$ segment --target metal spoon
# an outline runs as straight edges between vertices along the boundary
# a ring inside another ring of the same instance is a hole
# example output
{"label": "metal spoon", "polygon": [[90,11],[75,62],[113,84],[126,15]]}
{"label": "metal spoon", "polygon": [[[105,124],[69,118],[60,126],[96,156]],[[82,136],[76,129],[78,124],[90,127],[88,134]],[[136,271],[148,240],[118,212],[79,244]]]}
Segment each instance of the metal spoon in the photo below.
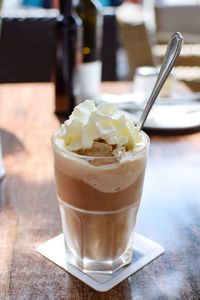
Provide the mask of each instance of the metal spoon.
{"label": "metal spoon", "polygon": [[169,41],[168,45],[159,74],[156,82],[149,99],[147,103],[140,119],[137,126],[139,130],[141,130],[152,107],[161,89],[172,69],[176,60],[180,53],[182,48],[183,42],[183,38],[181,34],[182,33],[176,32],[171,37]]}

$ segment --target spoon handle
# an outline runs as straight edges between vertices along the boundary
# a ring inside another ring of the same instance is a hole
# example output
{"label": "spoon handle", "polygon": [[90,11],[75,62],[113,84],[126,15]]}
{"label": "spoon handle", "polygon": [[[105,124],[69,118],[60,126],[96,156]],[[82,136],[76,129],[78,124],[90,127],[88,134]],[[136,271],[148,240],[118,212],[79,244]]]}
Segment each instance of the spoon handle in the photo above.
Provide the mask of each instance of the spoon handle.
{"label": "spoon handle", "polygon": [[141,130],[152,107],[161,89],[172,69],[176,60],[180,53],[182,48],[183,42],[183,38],[182,36],[178,31],[171,36],[168,45],[159,74],[154,87],[145,108],[139,121],[137,126],[139,130]]}

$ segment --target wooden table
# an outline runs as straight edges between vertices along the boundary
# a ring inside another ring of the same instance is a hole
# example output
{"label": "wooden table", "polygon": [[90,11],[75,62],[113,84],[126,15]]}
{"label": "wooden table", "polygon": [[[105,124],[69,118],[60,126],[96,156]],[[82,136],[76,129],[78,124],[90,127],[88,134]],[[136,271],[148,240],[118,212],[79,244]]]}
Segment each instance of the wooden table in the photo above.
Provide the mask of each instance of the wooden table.
{"label": "wooden table", "polygon": [[[166,253],[110,291],[103,294],[96,292],[37,253],[35,249],[38,245],[60,233],[61,227],[59,212],[55,192],[51,146],[51,134],[60,125],[53,113],[54,109],[53,86],[49,84],[24,84],[22,85],[0,85],[0,131],[2,138],[4,158],[7,173],[6,177],[0,184],[0,299],[50,300],[59,299],[135,299],[140,300],[175,299],[185,299],[196,300],[200,298],[200,154],[200,133],[189,135],[172,137],[152,136],[149,159],[142,202],[138,218],[137,231],[149,238],[165,246]],[[116,86],[111,84],[110,90]]]}

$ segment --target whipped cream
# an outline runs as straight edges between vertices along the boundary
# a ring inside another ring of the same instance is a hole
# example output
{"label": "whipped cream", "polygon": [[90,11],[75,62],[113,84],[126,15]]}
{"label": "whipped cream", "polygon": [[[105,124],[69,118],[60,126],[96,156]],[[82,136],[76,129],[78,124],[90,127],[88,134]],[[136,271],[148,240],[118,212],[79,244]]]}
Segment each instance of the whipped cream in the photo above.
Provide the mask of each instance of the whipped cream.
{"label": "whipped cream", "polygon": [[94,141],[100,139],[104,140],[107,144],[112,145],[116,145],[119,149],[124,147],[127,151],[135,149],[142,141],[142,137],[139,131],[131,119],[121,111],[119,109],[116,105],[108,103],[102,103],[96,107],[94,101],[90,100],[86,100],[75,107],[75,108],[68,120],[61,125],[61,129],[58,136],[59,140],[57,143],[60,147],[65,148],[71,151],[76,151],[81,149],[85,149],[92,148]]}

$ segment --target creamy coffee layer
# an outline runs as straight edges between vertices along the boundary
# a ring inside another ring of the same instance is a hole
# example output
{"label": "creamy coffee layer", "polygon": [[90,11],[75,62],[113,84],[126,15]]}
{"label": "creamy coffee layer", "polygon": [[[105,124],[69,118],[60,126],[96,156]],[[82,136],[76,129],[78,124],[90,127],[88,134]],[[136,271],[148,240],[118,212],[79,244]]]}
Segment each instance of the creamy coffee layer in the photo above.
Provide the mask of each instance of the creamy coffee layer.
{"label": "creamy coffee layer", "polygon": [[137,203],[140,199],[141,195],[144,176],[144,170],[138,175],[134,182],[128,187],[120,191],[108,192],[101,191],[79,179],[72,178],[72,177],[65,174],[55,167],[55,173],[57,185],[57,193],[59,198],[64,202],[70,205],[83,210],[102,211],[114,211],[119,210]]}
{"label": "creamy coffee layer", "polygon": [[[116,163],[113,163],[112,158],[106,158],[108,164],[104,165],[104,158],[96,158],[97,161],[98,159],[99,165],[95,166],[89,162],[96,160],[93,158],[84,159],[86,158],[66,151],[60,151],[59,149],[55,149],[54,156],[55,165],[57,170],[70,177],[84,182],[98,190],[104,192],[113,193],[127,188],[136,181],[137,177],[142,173],[145,168],[146,162],[146,157],[144,154],[144,149],[142,149],[136,154],[129,152],[125,153],[120,157]],[[101,160],[103,161],[101,166]]]}

